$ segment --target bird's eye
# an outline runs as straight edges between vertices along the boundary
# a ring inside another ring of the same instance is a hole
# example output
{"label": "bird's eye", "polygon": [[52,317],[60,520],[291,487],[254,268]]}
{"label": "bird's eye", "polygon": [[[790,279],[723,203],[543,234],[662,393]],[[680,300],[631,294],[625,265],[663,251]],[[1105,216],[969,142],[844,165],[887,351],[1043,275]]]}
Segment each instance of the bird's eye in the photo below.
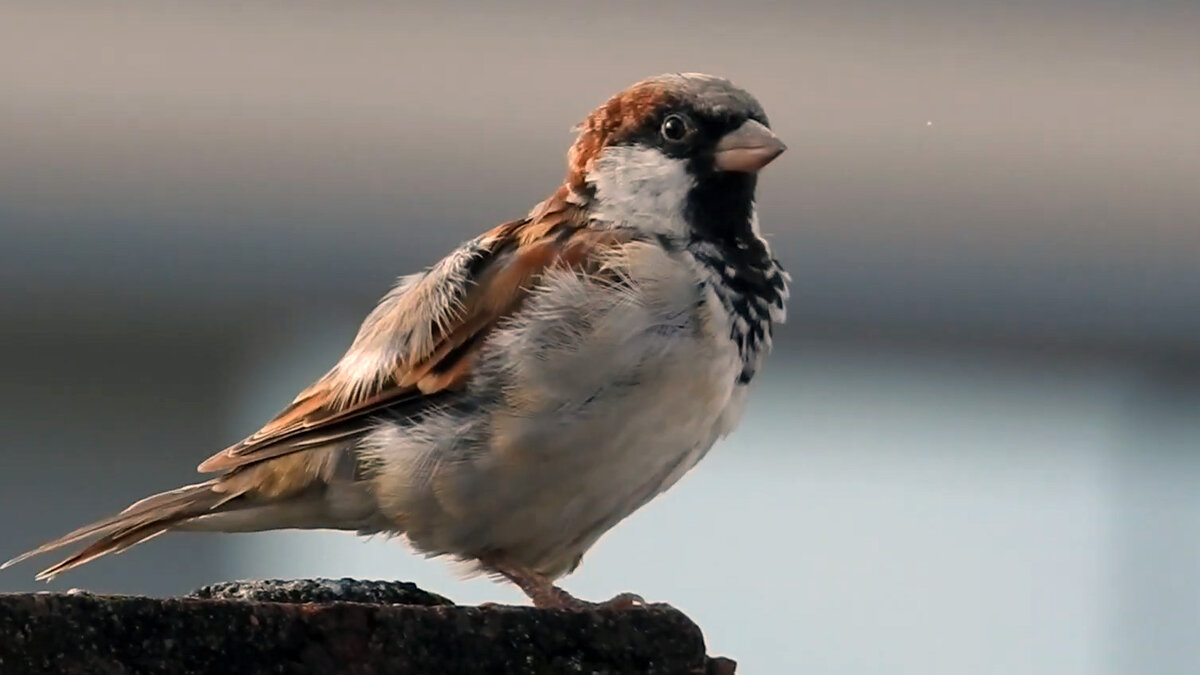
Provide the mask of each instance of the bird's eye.
{"label": "bird's eye", "polygon": [[667,116],[664,120],[661,127],[661,134],[663,138],[669,141],[676,142],[683,140],[687,135],[689,131],[689,125],[683,117],[673,114]]}

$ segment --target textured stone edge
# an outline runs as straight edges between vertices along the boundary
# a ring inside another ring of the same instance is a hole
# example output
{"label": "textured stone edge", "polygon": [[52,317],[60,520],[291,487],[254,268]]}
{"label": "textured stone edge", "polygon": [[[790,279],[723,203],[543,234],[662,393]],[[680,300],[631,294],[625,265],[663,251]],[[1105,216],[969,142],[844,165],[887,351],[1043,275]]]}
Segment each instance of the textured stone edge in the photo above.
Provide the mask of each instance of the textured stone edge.
{"label": "textured stone edge", "polygon": [[385,604],[350,602],[274,602],[216,599],[110,596],[73,592],[69,593],[0,594],[0,673],[121,673],[321,673],[385,674],[428,673],[537,673],[731,675],[736,665],[728,659],[706,657],[702,632],[686,615],[663,604],[621,611],[540,610],[527,607]]}

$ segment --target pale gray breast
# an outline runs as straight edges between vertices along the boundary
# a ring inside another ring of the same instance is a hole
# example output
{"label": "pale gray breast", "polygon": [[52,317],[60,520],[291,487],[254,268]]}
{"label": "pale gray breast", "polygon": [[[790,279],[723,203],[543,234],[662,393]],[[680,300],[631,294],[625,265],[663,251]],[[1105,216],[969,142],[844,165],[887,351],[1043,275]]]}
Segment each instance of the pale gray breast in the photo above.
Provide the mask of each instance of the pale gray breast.
{"label": "pale gray breast", "polygon": [[[600,277],[586,279],[566,271],[549,274],[518,315],[494,332],[481,354],[464,403],[400,434],[392,432],[379,449],[381,457],[422,467],[417,477],[411,469],[385,473],[408,476],[404,483],[378,485],[404,519],[413,542],[426,550],[468,555],[485,549],[502,549],[550,575],[562,574],[606,530],[681,477],[734,422],[741,397],[736,380],[742,366],[736,348],[728,338],[728,317],[706,295],[682,253],[669,253],[655,244],[635,243],[623,248]],[[419,449],[412,438],[424,439]]]}

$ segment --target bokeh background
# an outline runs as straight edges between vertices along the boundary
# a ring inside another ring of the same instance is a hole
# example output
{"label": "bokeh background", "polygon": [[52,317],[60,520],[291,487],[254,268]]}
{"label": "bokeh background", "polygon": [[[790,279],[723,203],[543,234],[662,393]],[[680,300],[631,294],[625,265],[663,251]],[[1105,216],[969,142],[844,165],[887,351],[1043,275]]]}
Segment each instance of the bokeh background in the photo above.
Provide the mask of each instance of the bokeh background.
{"label": "bokeh background", "polygon": [[[712,652],[736,657],[747,674],[1200,673],[1200,70],[1200,7],[1194,1],[828,2],[407,4],[395,2],[84,2],[7,0],[0,9],[0,559],[152,492],[192,480],[199,459],[252,431],[341,354],[361,318],[396,276],[424,266],[479,230],[520,215],[559,184],[572,125],[610,94],[644,76],[679,69],[725,74],[758,95],[790,150],[761,177],[762,225],[795,280],[790,317],[740,430],[676,488],[609,533],[565,585],[582,596],[605,597],[627,589],[680,606],[704,627]],[[517,593],[409,554],[403,544],[327,532],[168,536],[55,581],[49,588],[174,595],[225,578],[323,575],[410,579],[462,602],[521,602]],[[29,564],[0,574],[0,590],[38,589]]]}

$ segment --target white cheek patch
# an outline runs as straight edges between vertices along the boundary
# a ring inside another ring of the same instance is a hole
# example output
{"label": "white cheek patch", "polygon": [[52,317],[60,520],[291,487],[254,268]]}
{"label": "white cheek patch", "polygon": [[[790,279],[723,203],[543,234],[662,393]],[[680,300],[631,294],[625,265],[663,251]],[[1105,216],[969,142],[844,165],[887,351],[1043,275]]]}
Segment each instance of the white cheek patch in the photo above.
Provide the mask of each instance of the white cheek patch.
{"label": "white cheek patch", "polygon": [[687,197],[696,182],[687,169],[686,160],[670,158],[657,149],[638,146],[612,146],[604,149],[594,161],[585,179],[595,188],[594,214],[598,219],[663,234],[684,235],[689,230],[683,215]]}

